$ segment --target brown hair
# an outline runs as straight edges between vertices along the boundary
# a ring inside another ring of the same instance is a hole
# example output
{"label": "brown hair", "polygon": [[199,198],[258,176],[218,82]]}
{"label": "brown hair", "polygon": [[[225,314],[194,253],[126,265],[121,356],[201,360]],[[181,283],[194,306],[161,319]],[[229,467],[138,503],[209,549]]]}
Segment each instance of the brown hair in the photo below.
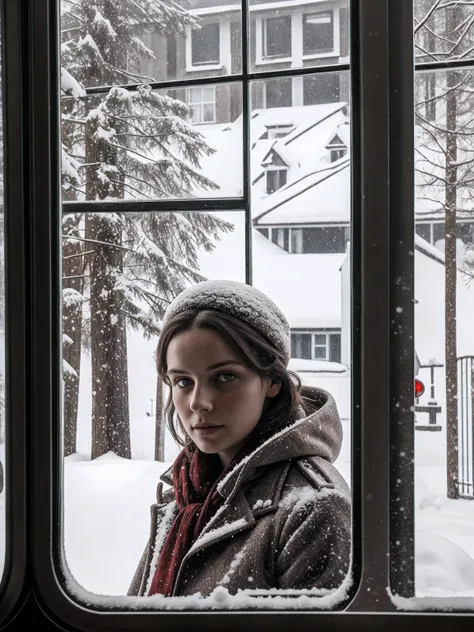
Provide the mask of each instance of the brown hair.
{"label": "brown hair", "polygon": [[[246,366],[257,373],[262,378],[266,377],[281,384],[280,392],[268,401],[258,425],[265,426],[265,431],[277,430],[287,424],[294,416],[297,408],[301,403],[301,381],[298,375],[286,368],[282,354],[265,338],[256,330],[245,322],[224,313],[213,310],[202,310],[192,309],[177,314],[166,323],[160,335],[156,353],[157,369],[160,378],[171,388],[171,384],[167,373],[166,356],[168,345],[174,336],[188,330],[200,328],[212,330],[219,334],[230,347],[235,350]],[[178,444],[191,450],[195,450],[195,445],[187,436],[175,409],[170,391],[165,408],[166,423],[172,436]],[[186,437],[184,442],[180,435],[180,431]]]}

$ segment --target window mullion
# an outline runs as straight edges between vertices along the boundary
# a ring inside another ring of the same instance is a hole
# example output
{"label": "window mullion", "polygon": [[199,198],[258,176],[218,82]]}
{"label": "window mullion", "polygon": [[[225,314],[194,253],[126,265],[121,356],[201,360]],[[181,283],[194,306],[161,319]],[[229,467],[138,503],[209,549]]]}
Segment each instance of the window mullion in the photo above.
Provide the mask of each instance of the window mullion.
{"label": "window mullion", "polygon": [[389,344],[390,337],[389,298],[390,251],[389,246],[389,119],[388,32],[389,0],[366,0],[359,3],[351,2],[351,65],[353,125],[353,161],[352,265],[353,277],[352,351],[353,385],[353,455],[354,525],[354,569],[356,582],[360,577],[359,591],[348,609],[359,611],[389,611],[394,609],[387,593],[389,578]]}

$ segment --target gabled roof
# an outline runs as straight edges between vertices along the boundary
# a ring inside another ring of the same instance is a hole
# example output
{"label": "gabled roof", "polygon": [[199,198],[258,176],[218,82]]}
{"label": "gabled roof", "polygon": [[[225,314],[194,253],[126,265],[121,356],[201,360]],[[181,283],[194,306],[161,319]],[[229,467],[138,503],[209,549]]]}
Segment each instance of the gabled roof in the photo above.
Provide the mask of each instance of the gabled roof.
{"label": "gabled roof", "polygon": [[272,194],[262,199],[260,203],[254,206],[253,216],[254,224],[258,226],[281,224],[302,224],[327,222],[348,223],[350,219],[351,206],[350,163],[349,158],[344,158],[303,175],[298,179],[290,182]]}

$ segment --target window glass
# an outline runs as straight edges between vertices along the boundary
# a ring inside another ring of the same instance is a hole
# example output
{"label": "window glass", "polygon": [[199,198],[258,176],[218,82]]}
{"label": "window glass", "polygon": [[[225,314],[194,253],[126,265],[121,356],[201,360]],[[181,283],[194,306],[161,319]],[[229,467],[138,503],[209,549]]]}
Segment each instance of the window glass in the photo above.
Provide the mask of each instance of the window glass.
{"label": "window glass", "polygon": [[[351,432],[351,257],[346,245],[351,209],[349,166],[331,163],[330,142],[337,134],[350,155],[350,121],[348,72],[318,75],[312,100],[307,97],[303,75],[257,81],[237,76],[213,83],[212,76],[242,72],[240,4],[191,1],[185,8],[157,3],[152,16],[149,2],[133,1],[133,13],[142,6],[145,24],[134,20],[118,46],[110,30],[130,18],[129,3],[101,12],[63,1],[63,88],[62,93],[63,201],[90,202],[85,212],[76,213],[65,203],[62,228],[63,248],[62,394],[64,467],[62,540],[68,569],[78,585],[95,594],[125,596],[147,541],[158,555],[158,532],[150,534],[150,506],[156,500],[171,511],[169,480],[157,491],[158,478],[173,464],[181,448],[165,424],[164,406],[170,390],[157,378],[155,352],[165,309],[181,289],[208,278],[245,281],[249,279],[282,309],[292,332],[289,366],[318,401],[312,389],[324,388],[334,396],[340,417],[332,420],[344,437],[333,447],[328,470],[334,466],[347,483],[341,481],[336,501],[342,513],[334,520],[331,512],[312,566],[298,540],[291,537],[272,579],[271,589],[299,590],[302,583],[319,597],[341,587],[338,597],[323,604],[331,608],[347,595],[350,538]],[[268,70],[303,67],[303,9],[295,4],[281,12],[255,4],[250,5],[249,72],[262,64]],[[335,56],[326,63],[347,63],[348,8],[338,6],[331,14]],[[304,476],[304,511],[291,512],[290,534],[301,533],[300,518],[310,524],[315,497]],[[267,568],[252,568],[243,575],[244,588],[263,590],[269,582]],[[233,554],[215,582],[223,592],[230,587],[237,563]],[[243,81],[249,81],[249,138],[243,143]],[[249,505],[258,517],[267,515],[268,497],[259,493]],[[324,249],[307,247],[306,230],[321,232]],[[197,575],[184,572],[175,585],[181,597]],[[142,209],[141,200],[167,200],[152,211]],[[94,202],[123,201],[113,214]],[[165,87],[146,85],[153,80],[188,79]],[[332,332],[341,338],[339,357],[332,356]],[[300,558],[297,581],[285,568],[293,565]],[[315,39],[313,22],[306,22],[307,37]],[[111,89],[86,92],[89,86],[112,85]],[[259,557],[237,555],[247,566]],[[104,30],[103,41],[95,42],[99,27]],[[275,558],[272,543],[263,554]],[[142,586],[140,595],[147,596],[151,586]],[[243,145],[249,150],[248,164],[243,155]],[[237,199],[200,201],[208,197]],[[325,232],[327,225],[342,235]],[[342,239],[341,248],[330,244]]]}
{"label": "window glass", "polygon": [[245,280],[245,221],[243,212],[203,213],[168,213],[94,214],[66,214],[63,223],[63,348],[64,516],[62,534],[68,567],[75,580],[89,592],[106,595],[126,595],[148,535],[150,511],[160,474],[170,466],[179,449],[162,422],[162,385],[157,382],[154,357],[161,318],[169,301],[180,289],[205,278],[221,278],[241,281]]}
{"label": "window glass", "polygon": [[[472,57],[474,7],[469,3],[440,3],[424,0],[416,0],[415,8],[416,55],[419,62],[440,60],[448,63],[448,69],[428,72],[420,69],[415,76],[415,172],[416,185],[415,219],[427,222],[416,226],[415,245],[415,348],[419,361],[418,377],[424,383],[425,392],[415,403],[415,588],[417,596],[455,597],[474,595],[474,549],[471,535],[474,522],[474,492],[473,413],[474,339],[471,326],[474,321],[473,246],[466,225],[473,221],[472,186],[474,151],[474,130],[472,110],[473,71],[449,68],[449,62]],[[429,240],[430,222],[433,236]]]}
{"label": "window glass", "polygon": [[303,55],[311,55],[330,52],[334,50],[334,37],[333,12],[326,12],[322,13],[312,13],[303,15]]}
{"label": "window glass", "polygon": [[289,57],[291,54],[291,16],[265,18],[263,25],[263,58],[268,59],[283,57]]}
{"label": "window glass", "polygon": [[218,7],[206,6],[199,0],[189,0],[184,7],[160,1],[150,3],[144,0],[120,2],[120,11],[105,2],[89,7],[89,3],[61,0],[62,82],[64,88],[121,85],[166,81],[176,79],[195,78],[198,71],[198,76],[212,77],[217,74],[233,74],[241,72],[241,3],[233,0]]}
{"label": "window glass", "polygon": [[192,35],[191,50],[192,64],[197,66],[200,65],[214,65],[220,63],[220,23],[211,23],[205,24],[198,29],[192,29]]}
{"label": "window glass", "polygon": [[323,360],[327,359],[327,338],[326,334],[313,334],[313,353],[315,359],[323,359]]}
{"label": "window glass", "polygon": [[292,78],[282,78],[284,79],[268,80],[265,84],[265,108],[287,107],[292,105]]}
{"label": "window glass", "polygon": [[241,83],[234,83],[157,91],[142,87],[136,90],[114,87],[105,95],[74,98],[72,93],[62,94],[63,140],[63,196],[66,201],[135,200],[200,197],[242,197],[242,117],[234,112],[242,112]]}
{"label": "window glass", "polygon": [[327,74],[321,74],[305,76],[303,79],[303,100],[305,105],[314,105],[326,103],[337,102],[340,100],[345,100],[344,96],[345,86],[341,84],[342,76],[338,73],[331,73]]}
{"label": "window glass", "polygon": [[349,62],[349,1],[345,0],[336,4],[324,3],[314,0],[303,5],[297,2],[283,3],[270,3],[252,0],[249,7],[250,19],[250,47],[249,66],[251,72],[300,68],[311,66],[346,64]]}
{"label": "window glass", "polygon": [[276,169],[272,170],[268,169],[266,174],[267,178],[267,193],[272,193],[282,187],[286,183],[287,173],[285,169]]}
{"label": "window glass", "polygon": [[338,253],[345,252],[345,248],[346,244],[344,227],[325,227],[309,227],[303,229],[303,252],[310,253]]}
{"label": "window glass", "polygon": [[188,89],[188,104],[192,110],[192,123],[212,123],[216,122],[216,90],[214,86],[208,87],[203,87],[199,86]]}

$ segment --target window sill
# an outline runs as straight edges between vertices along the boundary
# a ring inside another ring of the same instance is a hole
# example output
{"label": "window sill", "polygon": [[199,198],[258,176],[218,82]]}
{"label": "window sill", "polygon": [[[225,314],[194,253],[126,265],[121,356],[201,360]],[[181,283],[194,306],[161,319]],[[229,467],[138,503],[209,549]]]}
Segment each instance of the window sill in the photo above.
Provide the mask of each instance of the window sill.
{"label": "window sill", "polygon": [[224,69],[222,64],[208,64],[210,65],[194,66],[186,66],[186,72],[199,72],[211,70],[220,70]]}
{"label": "window sill", "polygon": [[261,65],[269,65],[279,63],[291,63],[292,61],[292,57],[278,57],[280,58],[266,59],[261,58],[257,60],[256,60],[255,64],[256,66]]}
{"label": "window sill", "polygon": [[315,59],[317,59],[335,57],[339,57],[339,52],[335,50],[332,51],[323,53],[307,54],[306,56],[306,54],[302,56],[303,61]]}

